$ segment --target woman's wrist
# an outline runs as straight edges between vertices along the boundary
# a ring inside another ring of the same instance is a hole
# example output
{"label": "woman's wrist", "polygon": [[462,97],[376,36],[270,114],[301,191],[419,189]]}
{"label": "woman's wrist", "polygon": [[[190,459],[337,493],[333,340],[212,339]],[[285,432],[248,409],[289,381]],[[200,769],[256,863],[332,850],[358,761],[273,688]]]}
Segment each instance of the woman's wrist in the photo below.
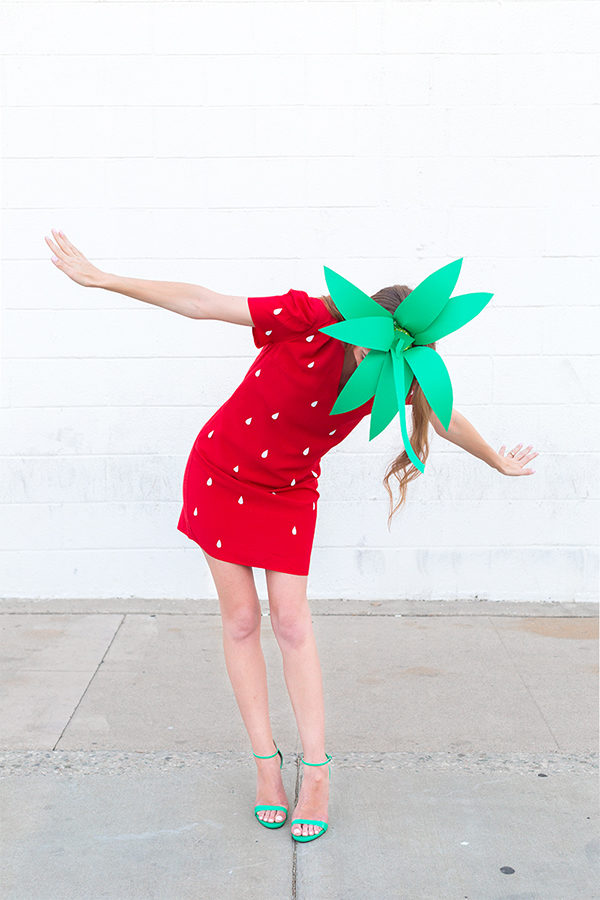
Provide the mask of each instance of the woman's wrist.
{"label": "woman's wrist", "polygon": [[490,466],[491,466],[495,469],[501,473],[504,473],[504,460],[502,456],[495,451],[493,451],[494,455],[489,461]]}
{"label": "woman's wrist", "polygon": [[97,288],[114,289],[116,276],[114,274],[105,272],[97,269],[97,272],[92,275],[92,280],[88,286]]}

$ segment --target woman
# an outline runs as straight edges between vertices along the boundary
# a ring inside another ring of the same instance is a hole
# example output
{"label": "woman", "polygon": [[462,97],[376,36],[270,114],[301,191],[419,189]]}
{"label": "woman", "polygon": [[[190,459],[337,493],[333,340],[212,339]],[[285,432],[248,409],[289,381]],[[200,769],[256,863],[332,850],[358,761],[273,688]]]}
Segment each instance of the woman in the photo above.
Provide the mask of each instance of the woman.
{"label": "woman", "polygon": [[[271,623],[282,653],[284,674],[302,742],[303,781],[291,824],[292,838],[301,841],[314,840],[326,831],[331,757],[325,751],[322,677],[306,590],[319,495],[317,487],[322,455],[346,437],[372,408],[373,398],[355,409],[332,416],[329,412],[346,382],[367,353],[367,348],[343,343],[318,329],[343,318],[328,295],[313,298],[301,290],[268,297],[228,296],[193,284],[122,277],[100,271],[59,231],[52,229],[55,241],[46,236],[54,265],[80,285],[104,288],[197,319],[213,319],[251,327],[258,354],[237,389],[204,425],[192,448],[184,474],[182,509],[177,528],[201,546],[216,585],[222,617],[225,662],[257,764],[256,818],[267,827],[277,828],[286,823],[289,804],[281,777],[282,756],[273,738],[269,716],[266,668],[260,640],[261,610],[251,567],[265,568]],[[538,454],[518,444],[505,456],[505,444],[495,453],[463,415],[454,410],[447,432],[431,409],[415,380],[405,401],[413,407],[412,448],[423,461],[427,458],[429,421],[436,432],[507,476],[533,474],[526,464]],[[384,479],[392,514],[404,502],[407,483],[419,474],[404,450],[390,465]],[[391,312],[411,293],[406,286],[393,286],[377,292],[373,298]],[[393,475],[400,485],[400,500],[394,509],[389,483]]]}

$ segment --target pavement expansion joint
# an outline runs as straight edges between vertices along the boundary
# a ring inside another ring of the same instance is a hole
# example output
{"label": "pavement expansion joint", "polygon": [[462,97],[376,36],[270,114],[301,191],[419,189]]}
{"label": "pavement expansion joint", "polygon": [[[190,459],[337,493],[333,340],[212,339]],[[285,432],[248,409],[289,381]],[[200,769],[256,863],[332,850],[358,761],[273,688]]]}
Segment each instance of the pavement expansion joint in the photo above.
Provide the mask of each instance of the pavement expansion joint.
{"label": "pavement expansion joint", "polygon": [[[598,755],[597,751],[565,752],[557,750],[524,752],[452,751],[400,751],[361,753],[357,752],[337,752],[333,749],[336,771],[347,770],[389,771],[399,769],[409,772],[453,772],[457,774],[515,774],[548,776],[563,774],[593,775],[598,772]],[[0,750],[0,779],[19,776],[58,774],[78,776],[98,774],[107,775],[137,774],[186,768],[210,769],[214,771],[235,765],[251,767],[246,752],[181,751],[59,750]]]}

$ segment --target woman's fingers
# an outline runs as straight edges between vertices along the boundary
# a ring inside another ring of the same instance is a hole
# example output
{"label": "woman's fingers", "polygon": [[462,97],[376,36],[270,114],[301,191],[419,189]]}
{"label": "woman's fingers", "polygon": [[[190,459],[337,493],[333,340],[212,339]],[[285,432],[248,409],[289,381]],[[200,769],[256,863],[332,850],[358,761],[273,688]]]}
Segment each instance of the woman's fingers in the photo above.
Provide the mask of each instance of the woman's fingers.
{"label": "woman's fingers", "polygon": [[84,256],[70,241],[63,232],[52,229],[53,233],[55,236],[56,240],[60,242],[61,246],[67,251],[78,257],[84,258]]}
{"label": "woman's fingers", "polygon": [[502,444],[497,453],[506,461],[506,469],[504,474],[517,475],[525,475],[534,474],[536,470],[529,468],[524,468],[526,464],[539,455],[538,451],[533,451],[533,446],[529,445],[522,450],[523,445],[522,442],[513,447],[511,451],[505,455],[506,445]]}
{"label": "woman's fingers", "polygon": [[51,230],[54,237],[54,242],[47,234],[44,239],[53,253],[52,263],[74,281],[83,286],[97,286],[100,282],[102,271],[95,266],[79,251],[68,240],[65,235],[53,228]]}
{"label": "woman's fingers", "polygon": [[[522,442],[514,446],[506,458],[512,459],[521,463],[524,464],[539,454],[533,450],[533,445],[529,445],[521,450],[523,446]],[[499,454],[504,456],[505,445],[502,445],[499,451]]]}
{"label": "woman's fingers", "polygon": [[68,249],[65,245],[64,240],[60,236],[56,229],[52,228],[51,230],[55,241],[60,247],[64,254],[68,254]]}
{"label": "woman's fingers", "polygon": [[55,256],[63,257],[63,253],[62,249],[58,246],[45,234],[45,240]]}
{"label": "woman's fingers", "polygon": [[[68,243],[64,237],[61,237],[57,229],[52,228],[51,230],[55,240],[54,242],[47,234],[45,237],[45,241],[50,248],[57,259],[52,261],[56,266],[60,262],[66,264],[74,262],[74,255],[69,248]],[[78,258],[82,258],[79,253]]]}
{"label": "woman's fingers", "polygon": [[532,445],[528,445],[521,453],[514,457],[516,461],[523,465],[524,465],[539,454],[536,452],[527,452],[532,450]]}
{"label": "woman's fingers", "polygon": [[56,229],[52,228],[51,230],[55,240],[59,245],[65,256],[66,257],[76,255],[73,250],[70,244],[61,232]]}

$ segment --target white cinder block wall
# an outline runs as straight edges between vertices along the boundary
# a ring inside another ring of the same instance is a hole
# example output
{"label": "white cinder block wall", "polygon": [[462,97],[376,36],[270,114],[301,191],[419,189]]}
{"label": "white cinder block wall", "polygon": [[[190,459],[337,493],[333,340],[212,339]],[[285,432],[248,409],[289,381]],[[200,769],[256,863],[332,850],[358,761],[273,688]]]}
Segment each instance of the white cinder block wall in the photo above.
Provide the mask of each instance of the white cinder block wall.
{"label": "white cinder block wall", "polygon": [[[2,2],[2,146],[1,595],[5,597],[215,597],[202,552],[177,530],[184,462],[200,427],[234,389],[257,352],[247,327],[191,320],[120,295],[78,287],[52,265],[43,236],[60,227],[97,266],[119,274],[199,283],[219,291],[247,295],[284,293],[291,287],[324,293],[323,265],[329,265],[371,293],[388,283],[415,283],[451,258],[465,257],[459,289],[494,291],[493,301],[477,319],[438,345],[452,376],[456,405],[495,448],[524,441],[539,451],[533,476],[508,479],[434,434],[426,473],[409,486],[409,502],[388,531],[383,469],[401,447],[398,423],[369,443],[367,421],[323,460],[320,510],[309,585],[311,597],[588,600],[596,595],[598,560],[598,286],[600,282],[598,202],[599,3],[573,0],[478,2],[29,2]],[[264,598],[264,572],[256,575]]]}

